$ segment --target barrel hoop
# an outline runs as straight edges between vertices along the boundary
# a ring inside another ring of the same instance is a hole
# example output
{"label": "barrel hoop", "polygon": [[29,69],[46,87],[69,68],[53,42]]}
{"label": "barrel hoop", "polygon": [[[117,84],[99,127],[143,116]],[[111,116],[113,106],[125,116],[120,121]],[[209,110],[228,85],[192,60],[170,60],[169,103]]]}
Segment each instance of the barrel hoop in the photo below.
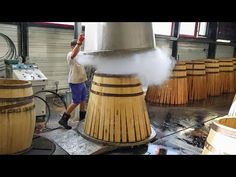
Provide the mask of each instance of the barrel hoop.
{"label": "barrel hoop", "polygon": [[174,66],[186,66],[186,64],[177,64]]}
{"label": "barrel hoop", "polygon": [[30,111],[34,109],[35,107],[35,105],[30,105],[32,106],[21,108],[15,108],[6,110],[2,110],[1,109],[0,114],[4,114],[9,113],[7,114],[12,113],[17,113]]}
{"label": "barrel hoop", "polygon": [[186,69],[188,72],[189,70],[192,71],[197,70],[201,70],[205,71],[205,67],[204,69],[197,69],[193,68],[191,69]]}
{"label": "barrel hoop", "polygon": [[192,68],[192,70],[205,70],[205,68]]}
{"label": "barrel hoop", "polygon": [[98,92],[91,89],[90,91],[94,94],[102,96],[118,97],[130,97],[139,96],[144,94],[144,92],[135,93],[131,94],[118,94],[104,93]]}
{"label": "barrel hoop", "polygon": [[0,101],[11,102],[13,102],[25,100],[27,99],[28,100],[33,98],[33,95],[25,97],[13,98],[0,98]]}
{"label": "barrel hoop", "polygon": [[187,78],[187,76],[172,76],[170,77],[171,79],[176,78]]}
{"label": "barrel hoop", "polygon": [[173,71],[186,71],[186,69],[173,69]]}
{"label": "barrel hoop", "polygon": [[26,85],[0,85],[0,89],[15,89],[28,88],[32,87],[32,84],[28,84]]}
{"label": "barrel hoop", "polygon": [[221,72],[234,72],[232,71],[218,71]]}
{"label": "barrel hoop", "polygon": [[15,104],[10,105],[0,106],[0,114],[3,110],[4,111],[8,109],[14,108],[27,105],[28,104],[33,103],[33,100],[24,100],[26,101],[19,102]]}
{"label": "barrel hoop", "polygon": [[194,65],[200,65],[198,64],[202,65],[206,63],[204,61],[200,62],[192,61],[194,62],[189,62]]}
{"label": "barrel hoop", "polygon": [[218,126],[213,123],[211,126],[211,127],[214,131],[219,132],[227,136],[234,138],[236,138],[236,133],[226,129],[222,129],[224,128]]}
{"label": "barrel hoop", "polygon": [[136,74],[129,74],[125,75],[111,74],[96,73],[93,74],[96,76],[108,77],[117,78],[131,78],[137,76]]}
{"label": "barrel hoop", "polygon": [[207,61],[204,63],[211,64],[220,63],[217,61]]}
{"label": "barrel hoop", "polygon": [[206,74],[186,74],[189,76],[206,76]]}
{"label": "barrel hoop", "polygon": [[215,68],[213,69],[218,68],[219,68],[219,66],[215,66],[217,67],[206,67],[206,69],[211,68]]}
{"label": "barrel hoop", "polygon": [[207,74],[213,74],[218,73],[219,75],[219,71],[217,72],[211,72],[207,71]]}
{"label": "barrel hoop", "polygon": [[[216,150],[216,148],[214,148],[211,144],[206,141],[205,144],[205,146],[204,147],[211,152],[216,153],[220,151]],[[229,155],[229,154],[225,152],[221,152],[222,154]]]}
{"label": "barrel hoop", "polygon": [[118,85],[112,84],[105,84],[99,83],[92,81],[92,84],[99,86],[106,87],[113,87],[117,88],[128,87],[134,87],[141,86],[141,83],[133,84]]}

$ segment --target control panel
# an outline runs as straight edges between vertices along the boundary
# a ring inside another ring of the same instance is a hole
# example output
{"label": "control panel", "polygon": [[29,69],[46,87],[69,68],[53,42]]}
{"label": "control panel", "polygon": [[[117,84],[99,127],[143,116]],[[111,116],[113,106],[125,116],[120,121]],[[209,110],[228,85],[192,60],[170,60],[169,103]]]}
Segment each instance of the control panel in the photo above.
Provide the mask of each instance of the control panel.
{"label": "control panel", "polygon": [[37,65],[33,64],[15,64],[17,65],[12,65],[12,69],[14,74],[19,80],[23,80],[34,81],[39,80],[44,81],[42,80],[47,80],[46,76],[40,71]]}
{"label": "control panel", "polygon": [[[16,64],[12,64],[6,65],[6,74],[7,78],[11,78],[15,79],[31,81],[32,85],[33,92],[35,95],[35,93],[40,91],[45,90],[47,83],[48,79],[47,78],[41,71],[36,64],[29,64],[20,63]],[[38,98],[34,98],[34,100],[36,108],[36,117],[45,117],[46,115],[46,106],[44,102]],[[46,94],[45,92],[41,92],[36,95],[43,99],[46,100]]]}

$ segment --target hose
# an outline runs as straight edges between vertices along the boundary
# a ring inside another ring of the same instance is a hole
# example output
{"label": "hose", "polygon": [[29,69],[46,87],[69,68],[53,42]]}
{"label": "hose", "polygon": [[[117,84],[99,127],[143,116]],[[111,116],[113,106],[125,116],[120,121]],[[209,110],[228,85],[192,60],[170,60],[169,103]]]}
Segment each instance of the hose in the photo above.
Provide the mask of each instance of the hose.
{"label": "hose", "polygon": [[67,108],[67,106],[65,101],[63,97],[64,96],[62,96],[55,92],[50,90],[42,90],[37,92],[33,95],[36,95],[40,93],[46,93],[44,92],[48,93],[46,92],[51,93],[57,96],[58,97],[59,97],[63,104],[66,110]]}
{"label": "hose", "polygon": [[48,112],[48,117],[46,121],[46,125],[48,123],[49,119],[51,116],[51,111],[49,105],[46,101],[47,100],[45,100],[39,96],[35,95],[34,96],[34,97],[39,99],[43,101],[46,105]]}
{"label": "hose", "polygon": [[46,105],[48,112],[48,116],[45,123],[45,127],[47,130],[43,132],[45,132],[52,131],[60,128],[60,126],[59,126],[55,128],[51,128],[47,127],[47,123],[49,122],[51,116],[51,112],[49,104],[42,98],[38,96],[37,95],[37,94],[42,93],[48,92],[53,94],[60,98],[61,102],[62,101],[65,108],[66,110],[67,108],[67,107],[66,103],[63,98],[64,97],[51,90],[42,90],[37,92],[33,95],[33,96],[43,101]]}
{"label": "hose", "polygon": [[0,33],[0,37],[4,38],[7,44],[8,49],[5,55],[1,56],[0,57],[0,71],[5,69],[5,67],[4,60],[8,60],[15,59],[16,57],[16,48],[13,42],[9,37],[2,33]]}
{"label": "hose", "polygon": [[50,109],[49,104],[46,102],[47,101],[42,98],[36,95],[33,96],[43,101],[46,105],[48,111],[48,115],[46,120],[45,125],[47,124],[50,118],[51,114],[51,113]]}

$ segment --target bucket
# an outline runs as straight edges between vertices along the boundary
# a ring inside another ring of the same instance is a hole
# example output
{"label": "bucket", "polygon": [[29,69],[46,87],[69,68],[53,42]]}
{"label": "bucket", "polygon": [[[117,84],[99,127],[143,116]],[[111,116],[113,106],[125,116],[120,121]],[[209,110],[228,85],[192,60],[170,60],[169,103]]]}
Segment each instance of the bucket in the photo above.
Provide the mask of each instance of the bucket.
{"label": "bucket", "polygon": [[90,97],[88,103],[87,111],[85,119],[84,128],[84,132],[89,136],[95,139],[105,141],[103,142],[122,143],[130,143],[142,141],[148,139],[151,134],[151,129],[150,122],[144,98],[144,92],[143,92],[139,78],[135,75],[115,75],[109,74],[95,73],[93,78],[92,85],[90,92]]}
{"label": "bucket", "polygon": [[33,92],[31,83],[28,81],[0,79],[0,154],[12,154],[21,153],[27,150],[31,147],[35,125],[36,116],[35,113],[35,105],[33,101]]}
{"label": "bucket", "polygon": [[222,155],[225,154],[236,154],[236,117],[221,117],[212,123],[211,128],[206,141],[205,144],[202,154],[209,154],[207,155],[214,154]]}

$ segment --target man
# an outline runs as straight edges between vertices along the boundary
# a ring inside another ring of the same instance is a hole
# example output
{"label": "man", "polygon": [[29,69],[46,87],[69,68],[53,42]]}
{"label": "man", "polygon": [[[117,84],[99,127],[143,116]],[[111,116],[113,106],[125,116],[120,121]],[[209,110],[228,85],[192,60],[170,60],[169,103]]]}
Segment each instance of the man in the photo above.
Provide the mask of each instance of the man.
{"label": "man", "polygon": [[87,81],[87,76],[84,68],[79,62],[78,54],[80,50],[80,48],[84,40],[84,35],[81,34],[79,38],[72,41],[71,44],[72,51],[67,54],[67,60],[69,67],[69,71],[68,82],[71,90],[73,102],[68,106],[66,111],[61,118],[58,123],[64,127],[66,129],[71,129],[72,127],[68,125],[68,121],[71,116],[71,112],[80,104],[80,120],[82,120],[85,118],[86,110],[86,103],[87,89],[85,83],[86,79]]}

